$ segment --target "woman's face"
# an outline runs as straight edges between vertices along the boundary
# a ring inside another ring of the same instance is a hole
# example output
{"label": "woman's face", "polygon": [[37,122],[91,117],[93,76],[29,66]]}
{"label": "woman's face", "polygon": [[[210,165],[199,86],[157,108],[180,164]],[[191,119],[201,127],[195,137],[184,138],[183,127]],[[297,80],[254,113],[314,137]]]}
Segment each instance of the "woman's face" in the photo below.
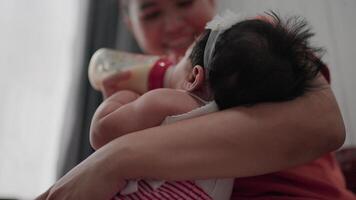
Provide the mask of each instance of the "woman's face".
{"label": "woman's face", "polygon": [[165,54],[177,58],[183,55],[187,49],[193,42],[198,35],[203,32],[206,22],[211,20],[215,12],[215,0],[128,0],[128,24],[140,46],[145,52],[158,55]]}

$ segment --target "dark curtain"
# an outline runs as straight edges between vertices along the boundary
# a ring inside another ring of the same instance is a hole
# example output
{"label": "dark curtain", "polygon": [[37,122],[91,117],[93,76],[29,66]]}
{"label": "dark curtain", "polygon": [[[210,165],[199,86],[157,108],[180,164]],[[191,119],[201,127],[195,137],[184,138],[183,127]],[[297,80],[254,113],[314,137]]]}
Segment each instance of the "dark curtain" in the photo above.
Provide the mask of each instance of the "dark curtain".
{"label": "dark curtain", "polygon": [[133,41],[132,37],[127,31],[119,14],[119,10],[118,0],[90,0],[89,7],[85,49],[84,57],[81,74],[79,90],[76,92],[76,96],[72,98],[76,100],[75,105],[75,122],[73,127],[69,127],[70,133],[70,141],[69,148],[65,150],[63,158],[59,163],[58,172],[58,177],[62,176],[80,162],[89,156],[93,151],[89,143],[89,131],[91,119],[96,109],[101,102],[102,98],[100,93],[92,89],[89,83],[87,75],[87,69],[89,61],[93,53],[98,49],[103,47],[110,48],[117,48],[132,51],[138,51],[137,45]]}

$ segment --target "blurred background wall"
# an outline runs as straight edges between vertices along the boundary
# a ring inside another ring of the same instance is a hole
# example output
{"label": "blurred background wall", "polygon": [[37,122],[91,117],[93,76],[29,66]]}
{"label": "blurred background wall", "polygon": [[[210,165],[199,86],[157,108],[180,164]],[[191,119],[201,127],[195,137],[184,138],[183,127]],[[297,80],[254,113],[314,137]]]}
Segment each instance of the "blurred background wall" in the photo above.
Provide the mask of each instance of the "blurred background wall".
{"label": "blurred background wall", "polygon": [[0,198],[7,198],[14,197],[24,199],[32,199],[56,180],[57,161],[59,157],[59,150],[65,147],[62,142],[64,126],[71,125],[64,120],[70,118],[68,110],[73,108],[73,94],[77,89],[84,49],[88,4],[88,0],[62,0],[58,1],[36,0],[0,0],[0,7],[0,143]]}

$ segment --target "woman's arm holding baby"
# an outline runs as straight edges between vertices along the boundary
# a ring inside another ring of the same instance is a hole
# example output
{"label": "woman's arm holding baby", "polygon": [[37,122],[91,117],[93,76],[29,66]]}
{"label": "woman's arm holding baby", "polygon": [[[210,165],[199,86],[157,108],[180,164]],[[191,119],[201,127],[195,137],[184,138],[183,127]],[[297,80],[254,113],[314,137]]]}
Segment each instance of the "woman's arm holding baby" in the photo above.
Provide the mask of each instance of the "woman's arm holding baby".
{"label": "woman's arm holding baby", "polygon": [[147,129],[123,136],[112,141],[97,151],[64,176],[51,188],[36,199],[41,200],[50,199],[54,200],[59,199],[110,199],[123,185],[122,180],[144,177],[171,180],[185,180],[201,178],[222,177],[238,177],[251,176],[273,172],[310,161],[326,153],[337,149],[342,145],[345,135],[345,131],[341,115],[334,96],[329,86],[323,78],[319,77],[318,82],[322,84],[322,89],[309,92],[303,96],[292,101],[272,104],[263,104],[248,108],[235,108],[163,126]]}
{"label": "woman's arm holding baby", "polygon": [[251,107],[238,107],[156,128],[148,129],[131,134],[114,141],[105,147],[121,155],[120,151],[130,152],[130,157],[117,157],[117,177],[128,178],[137,178],[141,177],[171,180],[180,180],[219,177],[238,177],[253,176],[277,171],[308,162],[328,152],[335,150],[342,145],[345,135],[345,131],[341,115],[334,96],[329,86],[323,77],[319,76],[316,82],[321,88],[309,92],[293,101],[261,104]]}

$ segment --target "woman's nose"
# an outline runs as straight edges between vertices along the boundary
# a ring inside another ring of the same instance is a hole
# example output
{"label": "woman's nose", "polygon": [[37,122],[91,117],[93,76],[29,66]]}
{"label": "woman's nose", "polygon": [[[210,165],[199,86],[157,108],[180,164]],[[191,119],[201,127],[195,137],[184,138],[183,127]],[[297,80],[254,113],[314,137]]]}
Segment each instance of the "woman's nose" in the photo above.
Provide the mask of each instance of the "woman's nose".
{"label": "woman's nose", "polygon": [[174,12],[170,12],[172,13],[167,13],[165,17],[164,24],[164,28],[167,33],[173,33],[173,34],[177,32],[181,31],[182,28],[184,28],[184,21],[183,16],[178,13]]}

